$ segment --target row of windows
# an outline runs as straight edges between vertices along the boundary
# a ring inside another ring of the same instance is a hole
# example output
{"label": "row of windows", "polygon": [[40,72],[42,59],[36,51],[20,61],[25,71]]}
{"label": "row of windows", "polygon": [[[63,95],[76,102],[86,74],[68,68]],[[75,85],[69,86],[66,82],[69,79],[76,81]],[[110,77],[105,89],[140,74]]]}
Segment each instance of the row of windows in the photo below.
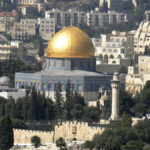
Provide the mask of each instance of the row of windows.
{"label": "row of windows", "polygon": [[[113,50],[109,49],[108,50],[108,53],[118,53],[118,50],[116,49]],[[103,49],[102,52],[105,53],[107,52],[107,50],[105,49]]]}
{"label": "row of windows", "polygon": [[[74,60],[73,62],[72,60],[71,67],[73,67],[77,66],[82,68],[87,65],[89,69],[91,67],[91,63],[89,60],[87,63],[80,61],[82,62],[77,62],[77,64]],[[65,65],[65,61],[64,60],[60,62],[62,63],[55,61],[53,61],[49,60],[48,65],[49,66],[58,66],[56,65],[60,66],[60,64],[63,68]]]}
{"label": "row of windows", "polygon": [[[52,91],[54,88],[54,91],[56,91],[59,87],[62,92],[63,91],[64,91],[66,87],[65,86],[62,82],[60,85],[60,87],[57,86],[59,85],[58,83],[52,84],[54,83],[49,83],[48,85],[45,83],[43,83],[42,86],[42,90],[45,91],[47,90],[47,85],[48,87],[48,91]],[[85,91],[88,91],[88,89],[91,91],[95,90],[95,91],[99,89],[99,85],[97,84],[85,84]],[[82,89],[82,83],[77,84],[75,83],[74,83],[70,85],[70,90],[72,91],[79,90],[77,91],[82,91],[83,87]],[[26,87],[30,87],[31,90],[34,85],[34,89],[37,90],[41,90],[41,88],[40,83],[34,83],[30,82],[32,83],[26,83]],[[16,87],[19,88],[23,88],[21,89],[25,88],[25,83],[20,84],[22,83],[20,82],[16,82]]]}
{"label": "row of windows", "polygon": [[112,44],[112,46],[109,42],[106,46],[107,47],[121,47],[121,44],[115,45],[117,44]]}
{"label": "row of windows", "polygon": [[126,41],[124,37],[121,41],[118,37],[116,40],[113,38],[112,37],[110,41],[112,42],[116,42],[114,41],[118,42],[122,42],[120,41],[125,42],[126,42]]}
{"label": "row of windows", "polygon": [[135,49],[137,47],[143,48],[143,46],[141,44],[140,46],[134,45]]}

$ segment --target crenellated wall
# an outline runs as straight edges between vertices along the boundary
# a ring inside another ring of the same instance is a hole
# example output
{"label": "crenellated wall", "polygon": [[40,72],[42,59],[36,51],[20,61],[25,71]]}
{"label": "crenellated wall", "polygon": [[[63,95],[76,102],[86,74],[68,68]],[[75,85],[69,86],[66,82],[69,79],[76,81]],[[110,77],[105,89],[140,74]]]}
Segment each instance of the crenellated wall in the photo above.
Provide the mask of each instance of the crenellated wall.
{"label": "crenellated wall", "polygon": [[74,138],[79,141],[81,141],[92,140],[95,134],[101,134],[106,128],[107,127],[103,127],[89,126],[87,122],[75,122],[77,121],[72,122],[66,121],[68,122],[62,122],[62,125],[56,125],[55,127],[55,131],[48,132],[36,131],[30,130],[14,129],[14,143],[21,144],[31,144],[31,137],[35,135],[40,137],[41,139],[41,143],[50,142],[50,143],[55,142],[56,142],[57,139],[59,139],[59,137],[63,137],[66,140],[73,140]]}
{"label": "crenellated wall", "polygon": [[99,133],[100,134],[106,129],[105,127],[101,127],[89,126],[87,122],[75,122],[77,121],[72,122],[66,121],[68,122],[63,122],[62,125],[59,125],[55,126],[55,141],[61,137],[62,137],[66,140],[71,140],[75,138],[76,139],[79,141],[81,141],[92,140],[94,136],[94,135]]}
{"label": "crenellated wall", "polygon": [[37,135],[35,136],[39,136],[41,140],[41,143],[49,142],[53,142],[54,138],[53,140],[54,136],[54,132],[53,131],[51,132],[35,131],[31,130],[13,129],[14,133],[14,143],[22,144],[26,143],[31,144],[31,137]]}

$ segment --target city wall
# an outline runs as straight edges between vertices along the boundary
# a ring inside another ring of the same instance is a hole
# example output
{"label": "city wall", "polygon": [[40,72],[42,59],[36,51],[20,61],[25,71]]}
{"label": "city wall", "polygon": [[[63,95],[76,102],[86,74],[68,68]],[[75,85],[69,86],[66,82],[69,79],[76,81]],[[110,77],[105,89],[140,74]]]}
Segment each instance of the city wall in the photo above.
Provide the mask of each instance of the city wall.
{"label": "city wall", "polygon": [[20,144],[24,144],[28,143],[26,144],[31,144],[31,140],[32,136],[39,136],[41,140],[41,143],[49,142],[53,142],[54,140],[54,133],[53,131],[49,132],[38,131],[28,130],[17,129],[13,129],[14,133],[14,143]]}
{"label": "city wall", "polygon": [[87,122],[75,122],[77,121],[72,122],[66,121],[68,122],[63,122],[62,125],[59,125],[55,126],[55,141],[61,137],[62,137],[66,140],[71,140],[75,139],[79,141],[81,141],[92,140],[94,136],[94,135],[99,133],[100,135],[105,129],[105,127],[99,127],[93,126],[89,126]]}
{"label": "city wall", "polygon": [[59,137],[63,137],[66,140],[70,140],[70,141],[75,139],[79,141],[81,141],[92,140],[95,134],[100,134],[107,128],[103,127],[89,126],[87,122],[75,122],[77,121],[72,122],[66,121],[68,122],[62,122],[62,125],[56,125],[55,127],[55,131],[48,132],[28,130],[16,129],[14,129],[14,143],[21,144],[26,144],[24,143],[31,144],[31,137],[35,135],[40,137],[41,139],[41,143],[50,142],[56,142],[57,139],[59,139]]}

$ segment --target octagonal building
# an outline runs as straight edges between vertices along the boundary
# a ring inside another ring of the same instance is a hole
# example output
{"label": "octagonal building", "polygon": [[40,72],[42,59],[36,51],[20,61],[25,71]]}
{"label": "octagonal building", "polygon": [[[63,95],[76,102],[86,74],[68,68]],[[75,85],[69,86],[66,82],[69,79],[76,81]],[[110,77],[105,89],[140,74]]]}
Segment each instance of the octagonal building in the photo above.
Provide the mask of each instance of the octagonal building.
{"label": "octagonal building", "polygon": [[99,88],[103,86],[107,87],[109,90],[111,87],[110,79],[111,80],[113,75],[104,75],[100,73],[96,72],[96,58],[94,57],[95,51],[94,47],[90,39],[87,34],[86,34],[81,30],[72,26],[63,29],[56,33],[50,41],[47,48],[47,52],[45,56],[45,68],[39,72],[33,73],[22,73],[24,72],[15,73],[15,88],[29,88],[31,89],[33,85],[37,91],[45,92],[45,96],[52,98],[54,101],[55,99],[56,86],[60,81],[62,94],[65,95],[66,88],[67,82],[70,78],[71,85],[71,89],[73,92],[77,91],[84,97],[86,101],[97,100],[99,97]]}

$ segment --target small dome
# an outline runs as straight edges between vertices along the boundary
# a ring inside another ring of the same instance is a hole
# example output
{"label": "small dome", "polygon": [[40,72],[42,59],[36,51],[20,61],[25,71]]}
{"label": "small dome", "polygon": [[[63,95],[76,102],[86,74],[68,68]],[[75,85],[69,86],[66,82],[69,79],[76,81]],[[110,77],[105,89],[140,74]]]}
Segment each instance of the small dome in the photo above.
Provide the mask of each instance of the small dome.
{"label": "small dome", "polygon": [[105,86],[101,86],[99,89],[99,92],[103,92],[109,89]]}
{"label": "small dome", "polygon": [[106,95],[104,95],[99,99],[102,100],[108,100],[110,98]]}
{"label": "small dome", "polygon": [[5,76],[2,76],[0,79],[0,84],[10,84],[11,83],[9,78]]}

